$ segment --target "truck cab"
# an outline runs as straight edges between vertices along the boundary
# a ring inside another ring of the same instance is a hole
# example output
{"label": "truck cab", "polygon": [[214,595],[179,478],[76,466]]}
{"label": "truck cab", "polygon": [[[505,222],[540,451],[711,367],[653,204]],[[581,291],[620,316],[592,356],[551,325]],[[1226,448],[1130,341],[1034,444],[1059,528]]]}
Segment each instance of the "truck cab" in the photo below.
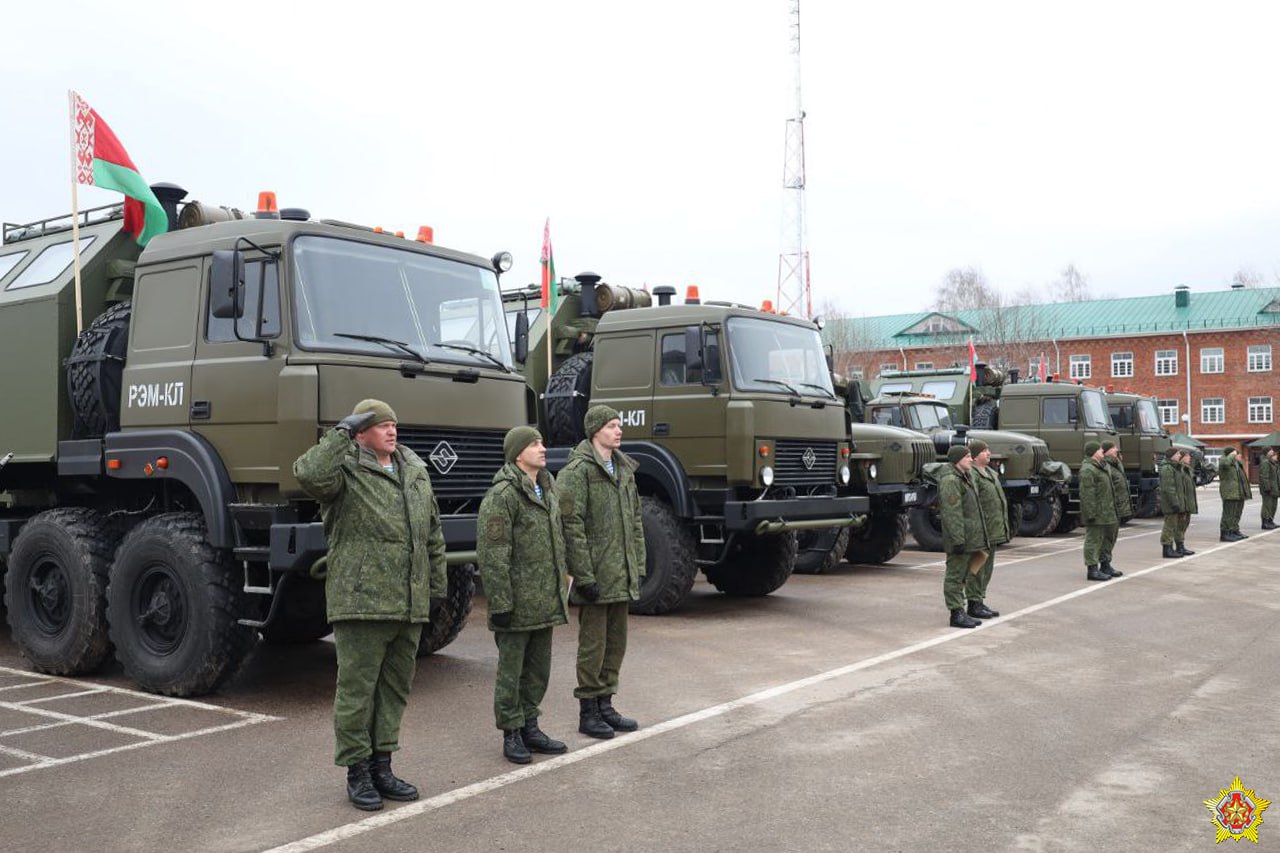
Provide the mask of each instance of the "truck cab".
{"label": "truck cab", "polygon": [[1110,417],[1116,430],[1122,459],[1136,517],[1143,518],[1155,516],[1159,513],[1157,495],[1159,480],[1159,464],[1172,442],[1160,422],[1156,399],[1126,392],[1107,391],[1106,397]]}

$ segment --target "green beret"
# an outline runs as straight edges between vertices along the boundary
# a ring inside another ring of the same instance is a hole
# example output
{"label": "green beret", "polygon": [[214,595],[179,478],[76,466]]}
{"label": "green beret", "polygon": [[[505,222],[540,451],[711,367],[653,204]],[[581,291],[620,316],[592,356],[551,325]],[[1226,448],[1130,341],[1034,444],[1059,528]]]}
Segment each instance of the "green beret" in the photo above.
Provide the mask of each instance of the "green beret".
{"label": "green beret", "polygon": [[584,427],[588,440],[592,437],[602,428],[613,419],[619,419],[620,415],[618,411],[604,404],[598,404],[589,408],[584,417]]}
{"label": "green beret", "polygon": [[1084,445],[1084,453],[1086,457],[1091,457],[1102,448],[1099,442],[1091,440]]}
{"label": "green beret", "polygon": [[1229,456],[1237,452],[1234,447],[1226,447],[1223,451],[1223,457]]}
{"label": "green beret", "polygon": [[953,464],[970,455],[970,448],[960,445],[954,445],[949,448],[947,455],[948,462]]}
{"label": "green beret", "polygon": [[985,442],[979,439],[971,439],[968,445],[971,454],[975,457],[982,452],[989,449],[989,445]]}
{"label": "green beret", "polygon": [[1104,452],[1116,447],[1115,442],[1108,439],[1101,442],[1101,448]]}
{"label": "green beret", "polygon": [[376,399],[365,399],[356,404],[353,410],[352,415],[364,414],[371,412],[377,416],[367,425],[372,426],[388,421],[399,422],[396,414],[387,403]]}
{"label": "green beret", "polygon": [[1167,448],[1164,454],[1167,458],[1171,458],[1181,452],[1184,449],[1176,445],[1172,445]]}
{"label": "green beret", "polygon": [[522,451],[534,442],[543,439],[540,433],[535,427],[528,425],[519,425],[509,430],[506,434],[503,444],[504,455],[506,462],[513,463]]}

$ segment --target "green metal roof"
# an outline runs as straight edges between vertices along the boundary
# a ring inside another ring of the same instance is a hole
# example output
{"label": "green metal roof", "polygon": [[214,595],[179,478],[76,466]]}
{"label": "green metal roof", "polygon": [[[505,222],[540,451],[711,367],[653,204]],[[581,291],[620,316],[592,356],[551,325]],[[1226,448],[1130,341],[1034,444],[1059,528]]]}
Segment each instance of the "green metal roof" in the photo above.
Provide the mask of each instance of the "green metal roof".
{"label": "green metal roof", "polygon": [[[1280,287],[1235,289],[1207,292],[1191,292],[1188,306],[1177,307],[1174,292],[1156,296],[962,310],[951,312],[927,311],[874,317],[833,319],[824,330],[825,341],[852,349],[875,350],[905,347],[945,346],[966,343],[971,333],[976,344],[986,342],[1034,341],[1218,329],[1238,329],[1280,325]],[[939,318],[943,324],[955,325],[958,330],[929,333],[911,330],[930,318]]]}

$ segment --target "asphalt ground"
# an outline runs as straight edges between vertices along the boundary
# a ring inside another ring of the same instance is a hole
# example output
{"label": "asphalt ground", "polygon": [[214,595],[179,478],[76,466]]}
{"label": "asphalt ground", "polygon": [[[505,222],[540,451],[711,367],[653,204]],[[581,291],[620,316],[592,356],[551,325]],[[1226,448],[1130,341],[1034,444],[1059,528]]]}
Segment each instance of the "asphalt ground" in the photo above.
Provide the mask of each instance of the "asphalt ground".
{"label": "asphalt ground", "polygon": [[[218,694],[188,703],[133,692],[116,667],[88,678],[54,679],[26,672],[5,630],[0,632],[0,850],[569,850],[617,851],[895,850],[1209,850],[1216,842],[1206,801],[1238,779],[1260,799],[1280,800],[1280,535],[1259,532],[1256,501],[1246,505],[1245,542],[1218,543],[1216,489],[1208,488],[1189,532],[1190,559],[1160,559],[1158,518],[1123,526],[1114,562],[1126,577],[1100,584],[1085,581],[1080,535],[1018,540],[999,551],[988,603],[1004,614],[974,631],[947,628],[939,556],[907,548],[887,567],[842,566],[822,576],[797,576],[766,599],[729,600],[703,582],[675,615],[634,619],[617,707],[640,720],[642,731],[602,742],[577,734],[573,686],[574,624],[558,629],[542,728],[570,743],[570,753],[519,768],[503,760],[491,710],[496,650],[478,612],[456,642],[420,664],[394,768],[423,791],[423,799],[369,815],[345,802],[342,771],[331,764],[332,644],[260,648],[240,677]],[[1256,825],[1261,849],[1280,849],[1280,806]]]}

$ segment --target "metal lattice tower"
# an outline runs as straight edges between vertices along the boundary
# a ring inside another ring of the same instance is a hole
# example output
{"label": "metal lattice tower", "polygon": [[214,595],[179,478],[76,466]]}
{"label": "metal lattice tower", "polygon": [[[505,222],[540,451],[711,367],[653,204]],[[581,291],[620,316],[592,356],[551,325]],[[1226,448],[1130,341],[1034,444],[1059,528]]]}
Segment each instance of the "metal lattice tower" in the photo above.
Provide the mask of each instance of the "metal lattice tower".
{"label": "metal lattice tower", "polygon": [[790,51],[793,63],[794,99],[792,116],[787,119],[784,146],[782,235],[778,271],[776,309],[786,314],[812,317],[805,201],[804,113],[801,100],[800,0],[790,0]]}

